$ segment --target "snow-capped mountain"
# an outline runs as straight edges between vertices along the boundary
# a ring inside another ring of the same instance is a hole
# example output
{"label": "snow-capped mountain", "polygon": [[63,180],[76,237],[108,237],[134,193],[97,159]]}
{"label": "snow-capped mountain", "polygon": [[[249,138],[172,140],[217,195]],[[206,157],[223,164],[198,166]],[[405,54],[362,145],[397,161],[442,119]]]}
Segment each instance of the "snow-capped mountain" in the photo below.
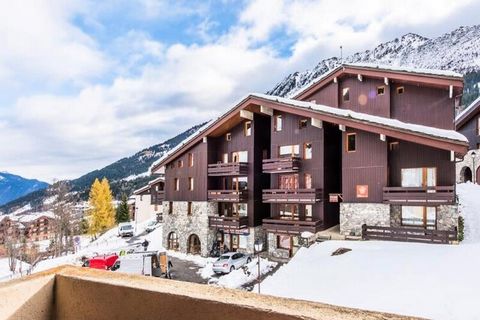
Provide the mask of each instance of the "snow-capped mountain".
{"label": "snow-capped mountain", "polygon": [[48,185],[47,183],[32,179],[27,179],[20,176],[11,174],[6,172],[0,172],[0,205],[1,205],[30,193],[38,190],[45,189]]}
{"label": "snow-capped mountain", "polygon": [[[343,63],[371,63],[385,65],[403,66],[416,68],[450,70],[465,74],[472,72],[480,72],[480,25],[466,27],[462,27],[436,38],[430,39],[416,34],[410,33],[388,42],[379,45],[372,50],[363,51],[343,58]],[[268,94],[283,96],[288,96],[307,85],[318,77],[341,64],[340,58],[333,57],[320,61],[313,69],[300,72],[292,73],[274,87]]]}

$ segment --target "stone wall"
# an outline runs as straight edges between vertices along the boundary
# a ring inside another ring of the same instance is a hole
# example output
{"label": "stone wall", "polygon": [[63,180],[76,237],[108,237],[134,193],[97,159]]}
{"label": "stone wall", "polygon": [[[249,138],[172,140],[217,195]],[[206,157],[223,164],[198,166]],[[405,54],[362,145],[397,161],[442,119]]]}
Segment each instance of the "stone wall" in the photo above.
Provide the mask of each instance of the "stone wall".
{"label": "stone wall", "polygon": [[343,235],[361,236],[361,228],[363,224],[374,226],[390,226],[390,205],[378,203],[340,203],[340,233]]}
{"label": "stone wall", "polygon": [[452,230],[456,227],[458,226],[458,220],[459,214],[457,205],[442,205],[437,207],[437,229],[440,230]]}
{"label": "stone wall", "polygon": [[[465,182],[463,176],[462,177],[463,171],[461,170],[465,167],[471,168],[472,172],[472,178],[476,171],[480,166],[480,151],[478,148],[477,150],[470,150],[464,157],[463,161],[456,163],[456,179],[457,183],[460,183]],[[473,151],[475,151],[476,155],[475,162],[475,170],[473,170],[473,160],[471,156],[471,155]]]}
{"label": "stone wall", "polygon": [[163,246],[167,249],[168,241],[168,236],[171,232],[175,232],[178,236],[179,246],[179,252],[187,253],[188,247],[188,240],[190,235],[195,234],[199,237],[201,244],[201,255],[207,257],[212,246],[215,236],[214,231],[209,228],[208,223],[208,215],[216,215],[218,208],[216,203],[206,202],[192,202],[192,214],[188,216],[187,212],[188,202],[182,201],[177,201],[172,203],[173,205],[173,209],[171,214],[168,213],[169,209],[169,202],[163,202]]}
{"label": "stone wall", "polygon": [[402,227],[401,212],[402,211],[401,206],[397,205],[391,205],[390,222],[390,226],[393,227]]}

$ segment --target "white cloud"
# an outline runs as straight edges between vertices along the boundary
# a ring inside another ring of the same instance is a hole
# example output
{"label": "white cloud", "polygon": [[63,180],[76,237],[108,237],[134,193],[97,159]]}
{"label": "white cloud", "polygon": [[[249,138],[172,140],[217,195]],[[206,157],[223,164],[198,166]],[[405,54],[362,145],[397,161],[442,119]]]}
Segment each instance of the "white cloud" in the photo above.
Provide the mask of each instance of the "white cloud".
{"label": "white cloud", "polygon": [[[206,15],[199,27],[200,44],[185,45],[179,43],[168,46],[153,37],[147,30],[135,29],[121,35],[106,48],[99,50],[99,44],[72,23],[73,16],[90,10],[80,5],[65,5],[61,2],[50,5],[42,3],[22,11],[23,7],[10,8],[10,12],[17,18],[4,22],[9,16],[0,10],[0,42],[7,43],[8,50],[0,50],[0,82],[13,81],[20,85],[31,84],[32,80],[51,82],[73,82],[80,87],[76,92],[58,94],[46,91],[42,94],[19,95],[8,112],[4,111],[0,123],[2,151],[0,155],[0,170],[8,170],[49,181],[53,178],[74,178],[83,173],[101,167],[150,145],[160,142],[193,125],[209,119],[229,107],[239,98],[252,91],[263,92],[269,89],[287,73],[299,68],[312,67],[316,62],[337,51],[341,43],[350,51],[365,49],[391,37],[385,31],[399,25],[411,27],[412,31],[420,33],[421,26],[440,25],[466,3],[459,1],[439,5],[437,1],[391,3],[387,6],[383,1],[250,1],[236,23],[221,36],[209,34],[212,20]],[[292,56],[281,56],[271,37],[280,31],[293,39]],[[140,9],[151,11],[150,19],[164,11],[165,2],[145,1]],[[107,70],[112,82],[100,84],[93,79]],[[421,10],[411,10],[411,5]],[[91,24],[99,24],[94,18]]]}

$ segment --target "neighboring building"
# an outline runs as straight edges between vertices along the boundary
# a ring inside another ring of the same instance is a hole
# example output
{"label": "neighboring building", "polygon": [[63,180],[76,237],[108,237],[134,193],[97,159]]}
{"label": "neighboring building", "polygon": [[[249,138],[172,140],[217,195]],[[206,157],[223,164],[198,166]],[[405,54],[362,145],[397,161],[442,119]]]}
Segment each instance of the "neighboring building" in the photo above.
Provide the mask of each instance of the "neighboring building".
{"label": "neighboring building", "polygon": [[462,161],[458,162],[456,167],[457,175],[457,182],[468,182],[466,181],[474,182],[478,184],[480,183],[480,108],[480,96],[455,118],[456,130],[464,135],[469,141],[469,151],[465,156]]}
{"label": "neighboring building", "polygon": [[164,177],[159,177],[149,182],[146,186],[145,186],[133,192],[134,203],[133,208],[132,217],[135,222],[140,223],[156,217],[159,222],[162,218],[162,202],[164,195]]}
{"label": "neighboring building", "polygon": [[51,239],[54,234],[54,217],[53,212],[47,211],[45,212],[38,212],[19,215],[8,215],[0,216],[0,244],[5,244],[5,239],[9,236],[24,237],[28,240],[33,241],[38,241]]}
{"label": "neighboring building", "polygon": [[216,120],[212,121],[156,162],[151,169],[152,174],[165,170],[164,233],[164,246],[170,249],[207,255],[215,241],[223,243],[231,250],[252,252],[255,239],[267,240],[269,253],[278,257],[292,256],[301,244],[302,238],[339,224],[342,235],[360,235],[362,224],[392,227],[413,226],[442,230],[453,230],[457,225],[458,214],[455,199],[455,159],[464,155],[468,147],[468,140],[454,129],[454,114],[463,90],[463,76],[452,72],[424,70],[419,71],[362,65],[343,65],[325,75],[290,99],[253,93]]}

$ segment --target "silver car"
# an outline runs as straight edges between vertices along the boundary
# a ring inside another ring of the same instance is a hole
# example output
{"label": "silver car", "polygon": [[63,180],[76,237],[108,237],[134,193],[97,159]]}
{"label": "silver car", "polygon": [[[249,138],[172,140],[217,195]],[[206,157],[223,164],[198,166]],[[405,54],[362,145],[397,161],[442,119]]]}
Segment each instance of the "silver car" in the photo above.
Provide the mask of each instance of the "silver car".
{"label": "silver car", "polygon": [[213,271],[216,273],[229,273],[236,269],[238,269],[247,264],[251,262],[251,257],[245,254],[236,252],[231,252],[221,255],[213,264]]}

